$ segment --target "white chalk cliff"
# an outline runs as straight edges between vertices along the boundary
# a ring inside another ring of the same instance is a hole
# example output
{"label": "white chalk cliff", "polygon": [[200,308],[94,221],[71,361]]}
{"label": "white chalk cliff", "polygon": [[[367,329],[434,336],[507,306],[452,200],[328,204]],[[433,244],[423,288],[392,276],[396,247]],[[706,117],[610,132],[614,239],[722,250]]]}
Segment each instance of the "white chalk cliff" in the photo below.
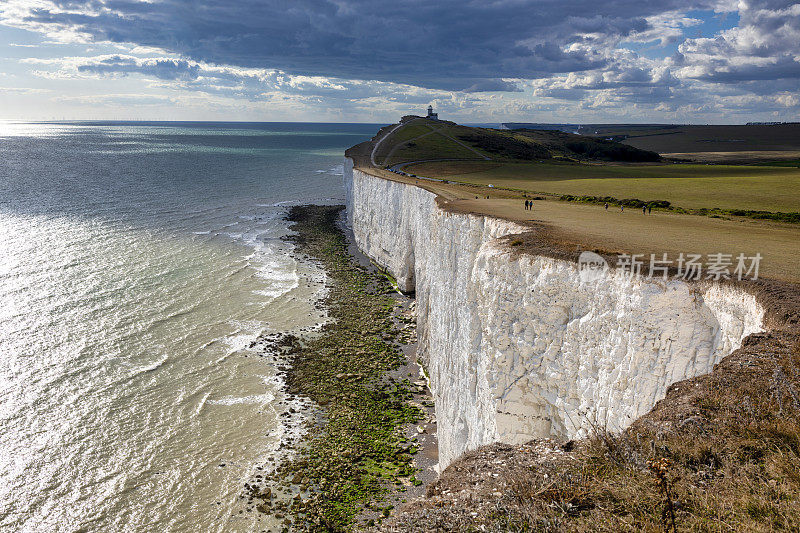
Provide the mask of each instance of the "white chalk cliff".
{"label": "white chalk cliff", "polygon": [[441,469],[465,452],[491,442],[520,443],[539,436],[581,437],[595,424],[617,430],[625,428],[665,396],[667,387],[676,381],[709,372],[717,362],[740,346],[746,336],[762,330],[764,311],[753,296],[729,286],[712,283],[702,284],[631,277],[613,268],[595,280],[581,281],[577,263],[553,258],[512,253],[504,236],[531,230],[513,223],[483,216],[450,213],[437,207],[435,195],[421,188],[372,176],[353,168],[352,160],[345,159],[344,181],[348,221],[360,249],[394,276],[403,290],[417,292],[419,352],[428,369],[436,406]]}

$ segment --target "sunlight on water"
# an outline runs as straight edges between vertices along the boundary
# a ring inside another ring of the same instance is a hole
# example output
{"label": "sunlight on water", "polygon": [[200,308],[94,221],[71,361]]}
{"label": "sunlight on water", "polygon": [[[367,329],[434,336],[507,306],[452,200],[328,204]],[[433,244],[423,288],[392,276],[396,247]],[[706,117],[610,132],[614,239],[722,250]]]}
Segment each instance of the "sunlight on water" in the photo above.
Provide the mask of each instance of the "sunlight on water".
{"label": "sunlight on water", "polygon": [[[249,349],[261,332],[293,330],[324,320],[312,304],[324,288],[324,272],[292,256],[283,217],[288,204],[340,198],[339,158],[319,155],[320,150],[340,153],[358,135],[368,137],[374,126],[320,132],[312,125],[295,125],[291,135],[275,135],[230,127],[170,125],[0,124],[4,160],[0,164],[0,405],[0,531],[252,531],[270,525],[245,513],[239,497],[255,463],[279,448],[281,437],[298,429],[280,425],[281,383],[268,360]],[[150,146],[147,156],[125,148],[138,143]]]}
{"label": "sunlight on water", "polygon": [[0,120],[0,138],[7,137],[27,137],[40,138],[51,137],[64,134],[75,128],[75,127],[68,124],[30,123],[14,121],[8,121]]}

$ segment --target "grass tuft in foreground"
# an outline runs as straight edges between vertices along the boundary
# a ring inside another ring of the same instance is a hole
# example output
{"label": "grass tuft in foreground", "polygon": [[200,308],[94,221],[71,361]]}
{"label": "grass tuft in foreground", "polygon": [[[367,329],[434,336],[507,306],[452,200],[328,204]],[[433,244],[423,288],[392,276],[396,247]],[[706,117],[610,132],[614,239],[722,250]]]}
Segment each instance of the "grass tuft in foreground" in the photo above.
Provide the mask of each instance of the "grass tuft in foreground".
{"label": "grass tuft in foreground", "polygon": [[290,500],[280,499],[273,503],[271,491],[252,495],[263,501],[258,510],[283,518],[287,528],[306,531],[343,531],[352,527],[357,516],[364,511],[378,519],[390,510],[381,504],[389,489],[413,483],[415,471],[411,461],[416,448],[402,436],[401,427],[419,419],[423,413],[407,401],[412,397],[411,384],[406,380],[399,381],[386,374],[406,363],[395,343],[399,333],[393,319],[395,304],[392,287],[386,279],[360,266],[348,255],[346,238],[336,225],[342,206],[299,206],[292,208],[288,216],[297,234],[291,238],[299,251],[320,262],[328,274],[329,291],[324,301],[331,319],[322,329],[321,335],[293,347],[292,365],[287,379],[290,392],[307,396],[323,407],[324,415],[311,428],[306,441],[295,459],[278,467],[272,480]]}

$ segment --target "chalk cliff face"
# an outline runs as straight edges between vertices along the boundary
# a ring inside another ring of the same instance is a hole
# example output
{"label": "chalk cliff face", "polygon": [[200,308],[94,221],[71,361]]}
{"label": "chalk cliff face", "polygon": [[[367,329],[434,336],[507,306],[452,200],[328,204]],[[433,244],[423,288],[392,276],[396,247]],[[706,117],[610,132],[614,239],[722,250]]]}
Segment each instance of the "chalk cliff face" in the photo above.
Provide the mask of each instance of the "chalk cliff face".
{"label": "chalk cliff face", "polygon": [[572,438],[582,436],[594,425],[620,430],[651,409],[673,382],[708,372],[723,357],[738,348],[745,337],[762,329],[764,311],[752,295],[722,284],[697,284],[632,277],[614,268],[591,280],[582,279],[576,263],[547,257],[513,254],[505,236],[530,230],[512,223],[482,216],[449,213],[438,208],[434,194],[417,187],[381,179],[355,169],[346,158],[344,179],[348,222],[362,251],[390,272],[404,291],[417,291],[419,351],[429,371],[438,424],[440,469],[446,466],[464,452],[492,442],[520,443],[536,437],[555,436]]}

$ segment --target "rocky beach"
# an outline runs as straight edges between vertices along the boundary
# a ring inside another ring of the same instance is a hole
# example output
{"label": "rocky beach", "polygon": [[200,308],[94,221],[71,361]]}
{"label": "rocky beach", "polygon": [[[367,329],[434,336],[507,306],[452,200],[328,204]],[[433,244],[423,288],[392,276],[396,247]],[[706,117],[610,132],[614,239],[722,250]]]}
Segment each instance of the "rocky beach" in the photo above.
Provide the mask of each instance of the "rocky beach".
{"label": "rocky beach", "polygon": [[285,375],[288,398],[307,400],[312,407],[306,409],[304,438],[287,445],[295,449],[276,464],[260,466],[254,479],[246,485],[247,512],[260,512],[280,522],[284,528],[339,530],[355,525],[371,526],[382,521],[395,506],[421,494],[423,484],[434,480],[435,449],[433,405],[423,373],[415,360],[415,321],[413,301],[397,291],[393,280],[356,253],[340,223],[342,206],[306,206],[291,207],[288,216],[294,234],[289,237],[298,253],[315,262],[327,272],[327,291],[319,305],[326,310],[329,318],[318,330],[305,336],[283,335],[262,338],[255,344],[270,354],[281,353],[284,363],[277,366]]}

